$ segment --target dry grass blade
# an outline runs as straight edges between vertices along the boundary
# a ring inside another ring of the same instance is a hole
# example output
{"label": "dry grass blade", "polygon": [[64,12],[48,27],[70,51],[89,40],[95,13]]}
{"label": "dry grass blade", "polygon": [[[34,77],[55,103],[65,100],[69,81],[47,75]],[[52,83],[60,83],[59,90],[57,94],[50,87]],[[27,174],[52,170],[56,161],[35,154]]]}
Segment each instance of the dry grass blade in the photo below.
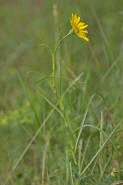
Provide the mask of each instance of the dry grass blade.
{"label": "dry grass blade", "polygon": [[48,149],[50,137],[48,133],[48,135],[46,139],[46,143],[45,148],[43,153],[42,164],[42,175],[41,173],[42,181],[42,185],[46,184],[45,183],[44,181],[45,173],[45,168],[46,154]]}
{"label": "dry grass blade", "polygon": [[116,182],[110,185],[120,185],[121,184],[122,185],[123,184],[123,180]]}
{"label": "dry grass blade", "polygon": [[[103,159],[102,154],[100,154],[99,159],[100,175],[101,174],[100,176],[102,177],[103,175],[103,168],[102,170]],[[100,127],[101,132],[103,129],[104,122],[103,117],[103,112],[102,110],[101,114]],[[104,133],[100,132],[100,148],[103,143],[103,134]]]}
{"label": "dry grass blade", "polygon": [[20,156],[16,162],[11,170],[11,171],[8,175],[6,182],[7,183],[10,178],[11,178],[13,173],[17,167],[20,162],[23,158],[29,149],[32,144],[35,140],[39,134],[41,130],[45,125],[46,123],[53,113],[54,109],[52,109],[48,115],[39,128],[36,132],[35,134],[30,141]]}

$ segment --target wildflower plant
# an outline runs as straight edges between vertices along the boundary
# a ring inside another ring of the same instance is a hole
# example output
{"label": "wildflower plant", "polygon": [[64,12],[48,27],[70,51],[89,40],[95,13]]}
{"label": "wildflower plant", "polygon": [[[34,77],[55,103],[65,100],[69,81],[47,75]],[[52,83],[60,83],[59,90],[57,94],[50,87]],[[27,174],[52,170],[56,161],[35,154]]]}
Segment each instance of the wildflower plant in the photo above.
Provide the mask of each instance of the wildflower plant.
{"label": "wildflower plant", "polygon": [[[80,22],[80,17],[75,14],[72,13],[72,17],[70,21],[70,23],[72,27],[72,29],[70,29],[68,33],[62,38],[59,41],[56,46],[54,50],[54,51],[53,53],[50,49],[52,57],[52,71],[50,83],[51,88],[54,93],[55,93],[59,100],[59,104],[62,110],[64,111],[64,107],[62,101],[62,97],[59,97],[58,93],[57,92],[55,78],[55,73],[56,69],[55,71],[56,65],[56,54],[59,47],[62,43],[64,39],[65,39],[69,36],[74,33],[80,38],[88,42],[89,40],[86,35],[88,32],[88,31],[84,29],[89,25],[87,25],[83,22]],[[64,117],[66,127],[68,127],[67,121],[66,121],[63,113],[63,119]]]}
{"label": "wildflower plant", "polygon": [[58,99],[59,105],[61,110],[60,111],[61,116],[63,119],[65,124],[66,130],[66,134],[69,138],[71,149],[70,148],[72,156],[75,166],[77,163],[75,155],[76,151],[75,153],[74,148],[75,144],[72,138],[70,130],[65,114],[63,102],[62,97],[58,95],[56,87],[55,75],[56,71],[56,54],[59,47],[62,43],[64,39],[65,39],[69,36],[75,33],[77,36],[87,42],[89,41],[88,37],[85,35],[89,32],[86,30],[85,29],[88,25],[83,22],[80,22],[80,17],[76,14],[72,14],[72,19],[71,17],[70,23],[72,27],[66,35],[61,38],[57,44],[54,50],[54,52],[51,52],[52,56],[52,71],[50,83],[51,88],[54,94],[56,94],[56,96]]}
{"label": "wildflower plant", "polygon": [[[72,19],[71,17],[70,23],[72,27],[69,31],[57,44],[54,50],[54,52],[52,52],[52,72],[50,84],[52,90],[55,94],[57,98],[59,106],[59,109],[55,108],[59,114],[60,114],[64,121],[66,135],[68,138],[69,147],[67,149],[66,153],[67,159],[68,157],[70,161],[69,163],[69,167],[71,175],[71,179],[72,178],[77,175],[76,174],[76,171],[74,176],[72,173],[77,170],[74,169],[76,169],[80,172],[78,172],[76,180],[74,179],[76,181],[76,185],[78,185],[83,181],[81,181],[83,176],[88,169],[92,164],[99,154],[100,154],[104,147],[110,139],[121,123],[118,124],[112,131],[108,136],[106,140],[102,143],[104,144],[100,144],[100,147],[87,165],[83,168],[83,167],[80,161],[80,157],[77,157],[77,153],[79,156],[79,151],[77,151],[77,149],[79,150],[82,146],[80,137],[82,133],[83,129],[85,125],[84,124],[88,110],[88,108],[92,102],[95,96],[95,94],[93,94],[90,98],[89,102],[87,106],[87,110],[85,110],[85,113],[83,117],[83,120],[80,126],[77,137],[76,136],[74,137],[72,131],[71,133],[71,128],[68,122],[64,106],[63,101],[63,97],[58,95],[57,91],[56,87],[57,87],[55,78],[56,70],[55,72],[56,60],[56,54],[59,47],[62,43],[62,41],[68,37],[69,36],[75,33],[79,38],[87,42],[89,42],[89,38],[87,37],[88,31],[84,28],[86,28],[89,26],[83,22],[80,21],[80,17],[76,14],[72,14]],[[66,181],[69,182],[68,177],[66,172]],[[46,101],[51,104],[50,102],[45,99]],[[90,125],[89,125],[90,127],[92,126]],[[84,161],[84,156],[83,159]],[[73,168],[74,170],[71,169]],[[73,178],[72,181],[73,183]]]}
{"label": "wildflower plant", "polygon": [[86,30],[85,29],[88,25],[83,22],[80,22],[80,16],[77,16],[77,14],[73,14],[72,12],[72,17],[70,21],[70,23],[72,27],[72,29],[70,29],[68,33],[58,42],[55,48],[53,53],[52,54],[52,75],[53,79],[51,81],[51,87],[53,91],[53,92],[57,93],[56,92],[55,77],[54,79],[55,75],[55,71],[56,61],[56,56],[57,50],[61,44],[64,39],[65,39],[73,33],[74,33],[80,38],[88,42],[89,40],[87,36],[85,35],[89,32]]}

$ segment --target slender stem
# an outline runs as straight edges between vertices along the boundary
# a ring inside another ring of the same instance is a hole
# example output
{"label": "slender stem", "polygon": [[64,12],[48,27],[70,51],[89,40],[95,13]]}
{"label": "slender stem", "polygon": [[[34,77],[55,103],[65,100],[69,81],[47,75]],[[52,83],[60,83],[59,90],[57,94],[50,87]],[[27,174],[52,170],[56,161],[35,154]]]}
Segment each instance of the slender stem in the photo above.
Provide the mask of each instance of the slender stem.
{"label": "slender stem", "polygon": [[55,75],[55,70],[56,56],[57,50],[64,39],[73,33],[73,30],[72,29],[60,40],[55,48],[52,58],[52,63],[53,61],[52,66],[53,70],[52,68],[53,71],[53,75]]}
{"label": "slender stem", "polygon": [[73,33],[73,29],[72,29],[59,41],[54,51],[54,57],[56,57],[56,54],[57,50],[64,39]]}
{"label": "slender stem", "polygon": [[64,39],[73,33],[73,29],[71,29],[58,43],[56,46],[52,55],[52,73],[53,79],[51,81],[51,87],[54,93],[56,94],[56,89],[55,76],[54,78],[55,74],[56,58],[56,54],[57,50]]}
{"label": "slender stem", "polygon": [[65,115],[63,103],[62,105],[62,99],[60,98],[59,97],[57,93],[55,79],[54,75],[55,77],[55,73],[56,59],[56,54],[59,47],[65,38],[66,38],[73,33],[73,29],[72,29],[60,40],[59,41],[54,50],[52,57],[52,72],[53,78],[51,82],[52,82],[51,85],[52,88],[58,99],[60,107],[62,112],[65,125],[66,129],[67,136],[69,137],[71,142],[70,143],[71,146],[73,159],[75,164],[76,164],[76,161],[73,150],[74,146],[73,148],[73,143],[70,132],[69,131],[69,126]]}

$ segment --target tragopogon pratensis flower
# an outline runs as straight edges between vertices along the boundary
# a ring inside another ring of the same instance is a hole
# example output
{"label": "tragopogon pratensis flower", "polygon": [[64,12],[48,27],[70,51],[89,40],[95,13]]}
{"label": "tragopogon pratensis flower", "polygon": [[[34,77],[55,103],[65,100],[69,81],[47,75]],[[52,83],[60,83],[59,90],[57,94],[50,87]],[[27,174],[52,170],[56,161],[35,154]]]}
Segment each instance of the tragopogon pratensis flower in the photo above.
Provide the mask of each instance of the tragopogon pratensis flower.
{"label": "tragopogon pratensis flower", "polygon": [[84,29],[89,25],[87,25],[83,22],[80,22],[80,17],[78,16],[77,18],[77,14],[72,14],[72,17],[70,22],[74,32],[75,32],[77,36],[83,39],[88,42],[89,40],[86,35],[88,32],[88,31]]}

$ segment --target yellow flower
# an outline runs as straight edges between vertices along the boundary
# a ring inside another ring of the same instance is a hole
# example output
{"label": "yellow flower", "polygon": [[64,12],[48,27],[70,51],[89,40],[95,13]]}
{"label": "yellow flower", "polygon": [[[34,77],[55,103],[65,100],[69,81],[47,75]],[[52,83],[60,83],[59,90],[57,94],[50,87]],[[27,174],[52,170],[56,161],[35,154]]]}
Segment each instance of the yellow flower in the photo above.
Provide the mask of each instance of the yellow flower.
{"label": "yellow flower", "polygon": [[83,39],[88,42],[89,40],[86,35],[88,32],[88,31],[84,29],[89,25],[87,25],[83,22],[80,22],[80,18],[78,15],[78,18],[76,14],[72,14],[72,17],[70,22],[74,32],[75,32],[77,36]]}

